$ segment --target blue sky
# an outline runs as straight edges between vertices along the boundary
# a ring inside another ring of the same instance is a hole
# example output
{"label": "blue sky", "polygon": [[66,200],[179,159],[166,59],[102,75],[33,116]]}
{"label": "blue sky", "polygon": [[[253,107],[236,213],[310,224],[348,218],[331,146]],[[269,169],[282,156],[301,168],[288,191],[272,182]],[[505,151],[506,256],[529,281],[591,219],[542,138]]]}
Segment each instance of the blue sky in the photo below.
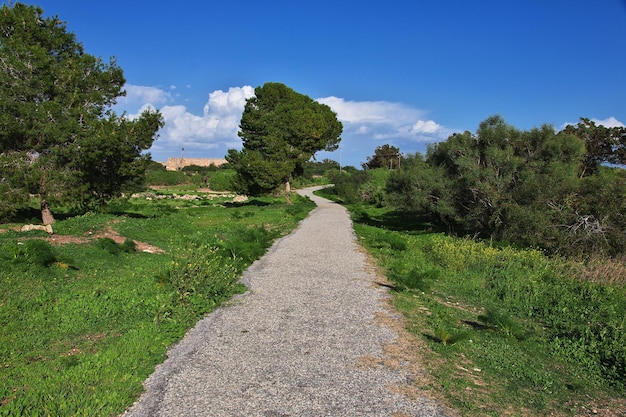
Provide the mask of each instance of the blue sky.
{"label": "blue sky", "polygon": [[102,3],[91,0],[42,0],[24,2],[42,7],[46,16],[58,15],[83,44],[88,53],[108,59],[113,56],[125,72],[127,97],[119,101],[118,110],[133,115],[148,104],[161,110],[167,123],[150,151],[155,161],[183,155],[190,157],[223,157],[228,149],[242,146],[236,132],[246,98],[253,94],[253,88],[270,81],[282,83],[331,107],[344,125],[340,152],[318,154],[358,168],[383,143],[399,147],[402,152],[424,152],[427,144],[446,139],[452,132],[477,129],[479,123],[492,115],[501,114],[509,124],[524,130],[547,123],[559,129],[586,116],[606,125],[623,126],[626,120],[626,0],[472,0],[401,0],[373,1],[318,0],[311,2],[242,0],[214,1],[110,0]]}

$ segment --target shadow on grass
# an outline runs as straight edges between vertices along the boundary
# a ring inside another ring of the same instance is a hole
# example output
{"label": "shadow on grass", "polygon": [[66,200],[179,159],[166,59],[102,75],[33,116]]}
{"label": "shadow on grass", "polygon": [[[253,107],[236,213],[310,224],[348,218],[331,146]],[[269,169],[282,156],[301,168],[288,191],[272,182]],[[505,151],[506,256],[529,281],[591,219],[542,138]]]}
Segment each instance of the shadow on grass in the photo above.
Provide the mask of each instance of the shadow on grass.
{"label": "shadow on grass", "polygon": [[230,208],[246,207],[251,206],[262,207],[271,205],[271,203],[255,199],[250,199],[250,200],[243,202],[229,202],[223,203],[224,206]]}
{"label": "shadow on grass", "polygon": [[[114,211],[108,211],[105,213],[110,214],[115,216],[126,217],[136,219],[145,219],[158,217],[164,213],[155,214],[151,215],[147,215],[139,213],[133,212],[129,212],[113,210]],[[172,209],[172,210],[164,214],[170,214],[175,212],[176,211]]]}
{"label": "shadow on grass", "polygon": [[415,213],[406,213],[395,211],[390,211],[377,215],[372,215],[362,208],[355,208],[353,211],[353,222],[394,231],[425,232],[429,233],[443,231],[438,227],[433,225],[430,221],[428,215]]}

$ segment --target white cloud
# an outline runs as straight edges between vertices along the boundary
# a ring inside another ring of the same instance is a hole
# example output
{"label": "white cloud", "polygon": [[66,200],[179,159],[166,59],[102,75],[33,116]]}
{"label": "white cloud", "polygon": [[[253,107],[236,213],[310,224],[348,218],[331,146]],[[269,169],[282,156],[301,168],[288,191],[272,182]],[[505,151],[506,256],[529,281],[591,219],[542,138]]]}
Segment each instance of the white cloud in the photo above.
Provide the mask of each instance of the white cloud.
{"label": "white cloud", "polygon": [[[126,113],[126,117],[130,119],[136,118],[142,111],[150,108],[159,109],[166,125],[159,131],[159,138],[154,143],[150,150],[155,160],[161,160],[180,155],[181,149],[185,148],[185,155],[197,157],[223,157],[229,148],[236,148],[241,146],[241,142],[237,135],[238,127],[247,98],[254,96],[254,89],[249,86],[231,88],[227,91],[217,90],[209,94],[208,100],[203,108],[202,114],[196,114],[184,105],[175,103],[179,95],[174,96],[167,91],[154,87],[137,86],[126,84],[127,96],[119,99],[116,109]],[[168,91],[172,91],[177,88],[172,85]]]}
{"label": "white cloud", "polygon": [[603,120],[595,119],[590,119],[597,125],[602,125],[608,128],[615,127],[624,127],[625,125],[614,117],[610,117],[608,118]]}
{"label": "white cloud", "polygon": [[124,88],[126,92],[126,96],[118,99],[118,107],[126,108],[139,105],[142,106],[149,104],[154,107],[158,107],[172,100],[171,94],[156,87],[140,86],[130,84],[126,84]]}
{"label": "white cloud", "polygon": [[347,101],[342,98],[332,96],[318,99],[317,101],[330,107],[336,112],[338,117],[342,122],[346,122],[352,124],[375,124],[382,125],[386,124],[391,125],[404,124],[413,122],[424,114],[424,112],[404,105],[403,104],[383,101]]}
{"label": "white cloud", "polygon": [[323,152],[318,155],[318,159],[329,157],[337,160],[342,158],[345,164],[357,166],[362,162],[366,162],[367,156],[373,155],[375,148],[386,143],[400,148],[403,153],[425,152],[426,144],[446,140],[454,131],[424,117],[427,112],[399,103],[383,101],[349,101],[333,96],[324,98],[317,99],[318,102],[328,105],[337,115],[344,127],[340,149],[340,155]]}
{"label": "white cloud", "polygon": [[414,124],[411,130],[412,133],[421,134],[419,133],[431,134],[436,133],[442,129],[442,126],[431,120],[426,121],[420,120]]}
{"label": "white cloud", "polygon": [[[127,97],[118,106],[127,111],[129,119],[135,117],[146,108],[158,108],[164,117],[165,125],[150,151],[156,160],[164,160],[170,157],[179,156],[183,147],[186,156],[201,157],[223,157],[229,148],[240,148],[241,141],[237,134],[240,120],[247,99],[254,95],[254,88],[250,86],[232,87],[226,91],[216,90],[210,93],[201,114],[197,114],[184,105],[176,103],[178,96],[174,96],[169,92],[175,90],[171,85],[167,91],[154,87],[126,85]],[[344,125],[341,147],[343,151],[344,162],[357,166],[373,153],[375,148],[385,143],[400,147],[402,152],[410,152],[421,151],[425,144],[447,139],[452,132],[434,121],[425,118],[426,112],[400,103],[381,101],[352,101],[332,96],[316,100],[321,103],[327,104],[337,115]],[[320,157],[340,158],[337,154],[321,153]]]}
{"label": "white cloud", "polygon": [[318,102],[328,105],[335,112],[344,125],[344,134],[365,135],[377,140],[396,139],[406,141],[415,141],[430,142],[447,138],[452,132],[432,120],[424,120],[425,111],[410,107],[400,103],[381,101],[347,101],[341,98],[332,96],[330,97],[317,99]]}
{"label": "white cloud", "polygon": [[[618,120],[614,117],[609,117],[609,118],[602,120],[594,118],[589,119],[597,125],[601,125],[604,126],[608,128],[617,127],[625,127],[624,123]],[[566,129],[565,128],[569,125],[575,126],[579,123],[577,122],[573,123],[571,122],[567,122],[562,125],[560,130]]]}
{"label": "white cloud", "polygon": [[160,133],[159,145],[163,146],[165,141],[169,145],[184,147],[200,152],[205,149],[223,148],[225,154],[227,148],[240,146],[240,141],[237,135],[238,127],[247,98],[253,96],[255,90],[249,86],[233,87],[227,91],[217,90],[209,94],[209,98],[204,107],[202,115],[193,114],[184,106],[180,105],[170,106],[165,106],[160,109],[165,121],[165,126]]}

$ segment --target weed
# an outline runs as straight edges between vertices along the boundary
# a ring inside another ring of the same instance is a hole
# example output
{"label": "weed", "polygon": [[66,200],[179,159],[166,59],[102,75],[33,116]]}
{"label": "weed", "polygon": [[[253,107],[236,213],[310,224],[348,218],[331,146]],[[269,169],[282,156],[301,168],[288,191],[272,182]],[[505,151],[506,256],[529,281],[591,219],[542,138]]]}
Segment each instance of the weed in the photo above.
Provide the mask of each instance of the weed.
{"label": "weed", "polygon": [[183,301],[191,295],[197,295],[204,297],[222,298],[223,296],[232,294],[233,286],[238,278],[238,272],[236,268],[228,263],[228,261],[219,255],[218,248],[207,245],[192,245],[175,252],[169,271],[169,281],[175,289],[178,301]]}
{"label": "weed", "polygon": [[514,337],[519,340],[522,340],[528,336],[527,331],[515,320],[509,315],[492,308],[486,310],[485,314],[478,316],[478,320],[487,325],[491,329],[510,337]]}
{"label": "weed", "polygon": [[444,345],[445,346],[454,344],[460,341],[468,339],[468,333],[457,329],[453,329],[448,326],[439,326],[434,331],[434,337],[430,337],[434,340]]}

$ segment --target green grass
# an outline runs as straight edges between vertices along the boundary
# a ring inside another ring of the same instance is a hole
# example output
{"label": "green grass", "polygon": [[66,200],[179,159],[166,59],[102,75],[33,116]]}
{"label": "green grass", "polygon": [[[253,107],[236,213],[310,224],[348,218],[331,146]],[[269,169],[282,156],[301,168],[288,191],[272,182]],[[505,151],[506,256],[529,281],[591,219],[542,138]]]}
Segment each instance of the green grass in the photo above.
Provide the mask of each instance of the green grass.
{"label": "green grass", "polygon": [[[235,294],[245,290],[238,280],[243,270],[254,260],[262,255],[274,239],[291,231],[313,206],[310,201],[296,197],[294,206],[286,206],[283,198],[265,198],[234,205],[220,199],[210,203],[204,200],[193,201],[132,199],[111,204],[111,213],[91,213],[58,221],[54,226],[57,237],[67,235],[84,238],[112,229],[127,240],[120,244],[108,238],[93,239],[88,242],[52,246],[42,239],[47,237],[46,233],[5,231],[0,236],[0,416],[67,416],[119,415],[139,396],[144,380],[165,357],[167,346],[180,339],[199,319]],[[162,248],[166,253],[145,253],[135,250],[132,239]]]}
{"label": "green grass", "polygon": [[431,389],[464,416],[505,415],[580,415],[591,408],[603,406],[624,409],[626,389],[626,291],[622,285],[583,281],[572,275],[572,261],[547,257],[535,250],[519,250],[504,246],[497,248],[488,244],[433,233],[410,217],[406,219],[407,230],[400,230],[399,216],[386,210],[360,207],[354,210],[355,229],[361,241],[375,257],[394,285],[393,304],[405,315],[408,328],[415,338],[425,343],[420,360],[432,373]]}

